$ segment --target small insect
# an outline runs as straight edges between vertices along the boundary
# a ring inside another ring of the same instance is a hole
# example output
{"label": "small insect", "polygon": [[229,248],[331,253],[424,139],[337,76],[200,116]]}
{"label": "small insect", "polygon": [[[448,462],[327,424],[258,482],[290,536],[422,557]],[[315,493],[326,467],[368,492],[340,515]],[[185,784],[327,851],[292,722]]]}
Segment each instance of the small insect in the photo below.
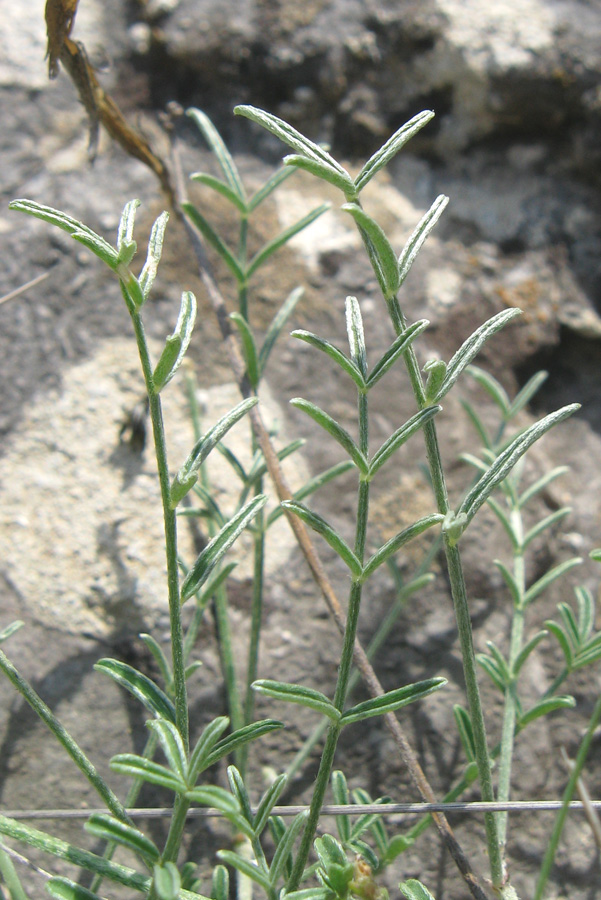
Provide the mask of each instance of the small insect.
{"label": "small insect", "polygon": [[119,433],[119,439],[122,444],[128,444],[131,451],[137,455],[141,455],[145,448],[147,432],[147,419],[149,407],[148,398],[144,397],[130,410],[126,413],[122,422]]}

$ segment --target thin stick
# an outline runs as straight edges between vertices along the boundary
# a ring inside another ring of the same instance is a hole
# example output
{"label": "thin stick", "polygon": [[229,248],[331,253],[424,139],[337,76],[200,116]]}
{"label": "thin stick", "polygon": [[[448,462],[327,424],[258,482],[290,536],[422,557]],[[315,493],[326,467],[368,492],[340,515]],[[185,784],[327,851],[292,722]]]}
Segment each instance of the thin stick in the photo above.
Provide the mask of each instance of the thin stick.
{"label": "thin stick", "polygon": [[[357,816],[376,814],[384,816],[391,815],[409,815],[422,816],[438,812],[469,814],[492,812],[553,812],[562,808],[564,802],[560,799],[537,801],[513,801],[488,803],[484,801],[435,803],[384,803],[333,805],[323,805],[322,814],[332,816],[346,815]],[[106,814],[106,808],[87,808],[83,809],[41,809],[8,810],[1,812],[4,816],[17,820],[73,819],[84,819],[93,815]],[[174,809],[167,807],[153,808],[130,808],[126,810],[131,819],[151,818],[170,818]],[[222,818],[226,814],[218,808],[189,808],[187,818]],[[274,806],[271,814],[284,817],[293,817],[308,810],[309,806],[301,805]],[[587,809],[601,810],[601,800],[588,800],[587,802],[571,801],[568,806],[570,811],[587,813]],[[258,810],[253,807],[253,815]]]}
{"label": "thin stick", "polygon": [[0,305],[13,299],[45,280],[49,276],[50,272],[48,271],[39,275],[33,279],[10,292],[1,297],[0,298]]}

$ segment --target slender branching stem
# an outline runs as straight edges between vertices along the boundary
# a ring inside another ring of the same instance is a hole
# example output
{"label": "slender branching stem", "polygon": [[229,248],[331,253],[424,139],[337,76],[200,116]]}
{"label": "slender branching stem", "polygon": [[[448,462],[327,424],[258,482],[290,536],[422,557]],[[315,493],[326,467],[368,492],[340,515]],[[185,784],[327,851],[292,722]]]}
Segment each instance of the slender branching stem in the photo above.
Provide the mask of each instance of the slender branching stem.
{"label": "slender branching stem", "polygon": [[169,472],[167,458],[165,434],[160,396],[154,389],[152,367],[142,319],[127,290],[127,286],[122,283],[124,295],[132,321],[143,373],[149,400],[149,412],[152,425],[164,520],[169,612],[170,617],[174,696],[176,715],[176,724],[187,752],[189,744],[189,734],[188,711],[180,595],[177,550],[177,530],[175,509],[171,509]]}
{"label": "slender branching stem", "polygon": [[[289,892],[298,888],[306,865],[317,828],[332,770],[336,748],[341,730],[341,724],[337,721],[331,723],[326,739],[307,820],[287,890]],[[334,698],[334,705],[340,714],[344,709],[352,667],[362,594],[362,583],[354,581],[351,586],[342,649]],[[358,489],[357,512],[354,551],[359,560],[363,561],[366,540],[369,505],[369,482],[360,479]],[[368,410],[367,395],[360,393],[358,399],[359,440],[361,450],[367,457],[368,449]]]}
{"label": "slender branching stem", "polygon": [[[518,593],[515,601],[511,629],[508,664],[511,680],[505,692],[503,720],[500,749],[497,796],[498,802],[507,802],[510,798],[512,765],[518,709],[517,684],[517,676],[514,672],[514,666],[523,644],[526,582],[524,554],[522,545],[523,535],[523,520],[517,503],[511,511],[511,522],[517,543],[513,560],[513,575]],[[498,817],[499,839],[505,855],[507,836],[508,814],[504,811]]]}
{"label": "slender branching stem", "polygon": [[[468,707],[472,724],[482,799],[491,802],[495,800],[494,794],[484,718],[478,684],[470,613],[460,554],[456,545],[444,534],[444,547],[462,655]],[[435,423],[430,419],[423,428],[427,458],[438,512],[446,516],[450,510],[444,473]],[[495,813],[486,813],[485,824],[492,882],[495,890],[504,884],[504,874]],[[418,408],[423,409],[427,404],[422,376],[414,349],[411,344],[404,354],[404,359]],[[406,322],[399,303],[396,297],[387,297],[386,303],[397,336],[406,329]],[[368,255],[373,266],[377,265],[374,248],[368,236],[360,229]]]}

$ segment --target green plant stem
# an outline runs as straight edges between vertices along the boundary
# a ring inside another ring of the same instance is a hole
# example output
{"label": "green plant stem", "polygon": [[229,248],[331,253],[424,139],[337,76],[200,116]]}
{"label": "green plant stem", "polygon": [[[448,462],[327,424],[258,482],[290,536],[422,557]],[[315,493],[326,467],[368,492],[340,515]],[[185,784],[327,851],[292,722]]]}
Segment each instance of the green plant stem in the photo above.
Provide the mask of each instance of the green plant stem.
{"label": "green plant stem", "polygon": [[[310,809],[293,869],[286,891],[290,892],[298,889],[314,839],[331,774],[336,749],[342,726],[337,722],[333,722],[329,727],[314,788]],[[362,593],[362,583],[353,582],[350,590],[347,616],[334,699],[334,705],[339,712],[343,713],[352,668]],[[369,505],[369,481],[359,480],[354,551],[358,559],[362,561],[365,551]],[[368,456],[368,407],[366,394],[360,394],[358,400],[359,440],[361,452]]]}
{"label": "green plant stem", "polygon": [[177,535],[176,512],[170,505],[170,486],[165,435],[160,397],[154,388],[152,367],[143,325],[141,317],[127,289],[127,285],[121,281],[125,298],[133,325],[141,364],[149,400],[149,412],[152,425],[164,520],[166,558],[174,692],[174,701],[176,713],[176,723],[187,753],[189,746],[189,725],[182,624],[177,549]]}
{"label": "green plant stem", "polygon": [[[478,684],[470,614],[460,554],[458,549],[445,534],[443,541],[462,656],[468,706],[472,725],[481,792],[483,801],[494,802],[494,794],[484,719]],[[426,422],[423,429],[427,458],[438,512],[446,516],[450,510],[448,496],[435,424],[432,420]],[[496,817],[494,813],[488,813],[484,816],[491,875],[494,889],[500,889],[504,882],[503,865],[499,841]],[[411,345],[405,352],[404,359],[418,408],[423,409],[427,404],[423,381],[414,349]],[[386,301],[396,335],[402,334],[406,327],[406,322],[396,297]]]}
{"label": "green plant stem", "polygon": [[597,700],[584,737],[582,741],[565,790],[562,799],[562,807],[557,816],[547,847],[537,883],[533,900],[542,900],[543,893],[553,865],[563,829],[569,810],[569,805],[575,792],[578,780],[582,772],[596,730],[601,720],[601,693]]}
{"label": "green plant stem", "polygon": [[[253,585],[251,605],[251,615],[247,673],[246,680],[246,691],[244,705],[244,724],[250,724],[254,715],[255,695],[252,685],[257,678],[258,673],[260,642],[263,611],[264,578],[265,538],[265,520],[264,511],[260,510],[253,523]],[[245,744],[240,749],[240,764],[238,768],[244,778],[246,769],[249,745]],[[263,493],[264,480],[260,478],[255,487],[254,496]],[[253,447],[256,442],[253,434]]]}
{"label": "green plant stem", "polygon": [[88,758],[51,710],[44,702],[8,659],[0,649],[0,668],[13,685],[30,705],[34,711],[54,735],[115,817],[126,822],[131,822],[124,806],[102,778]]}
{"label": "green plant stem", "polygon": [[[517,687],[516,683],[517,677],[514,671],[514,665],[522,647],[524,628],[524,599],[526,588],[524,553],[522,545],[523,537],[523,521],[519,509],[516,505],[511,512],[511,523],[518,545],[514,551],[513,574],[518,590],[518,597],[515,603],[512,621],[508,662],[511,680],[505,692],[503,725],[502,726],[497,795],[498,802],[507,802],[510,798],[512,765],[518,709]],[[507,835],[508,812],[501,812],[498,819],[499,839],[505,855]]]}

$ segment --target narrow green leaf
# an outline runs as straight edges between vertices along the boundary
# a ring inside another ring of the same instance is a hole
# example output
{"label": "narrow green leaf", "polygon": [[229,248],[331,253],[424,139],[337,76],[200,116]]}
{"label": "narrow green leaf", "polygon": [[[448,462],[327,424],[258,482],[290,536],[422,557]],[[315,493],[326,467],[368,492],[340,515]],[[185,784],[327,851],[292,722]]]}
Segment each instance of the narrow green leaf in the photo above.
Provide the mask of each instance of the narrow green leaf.
{"label": "narrow green leaf", "polygon": [[229,890],[229,873],[227,868],[222,865],[216,865],[213,870],[211,896],[212,900],[229,900],[230,893]]}
{"label": "narrow green leaf", "polygon": [[499,690],[504,693],[507,687],[506,682],[503,677],[503,673],[500,671],[496,661],[486,654],[481,653],[476,655],[476,661],[488,675]]}
{"label": "narrow green leaf", "polygon": [[286,122],[267,112],[248,105],[235,106],[234,113],[245,117],[258,124],[277,137],[289,146],[296,152],[310,159],[323,162],[333,170],[344,176],[347,175],[352,184],[352,180],[344,168],[338,163],[322,148],[305,137]]}
{"label": "narrow green leaf", "polygon": [[304,294],[304,288],[297,286],[288,296],[272,320],[264,339],[258,358],[258,368],[260,377],[263,373],[270,354],[281,332],[283,327],[293,312],[298,302]]}
{"label": "narrow green leaf", "polygon": [[195,445],[188,458],[177,474],[171,487],[171,505],[174,509],[196,482],[199,468],[213,449],[235,423],[245,415],[258,401],[255,396],[242,401],[225,415],[210,429],[199,440]]}
{"label": "narrow green leaf", "polygon": [[[325,484],[342,474],[346,473],[351,469],[355,469],[354,464],[349,460],[337,464],[312,478],[300,489],[293,494],[293,500],[300,501],[309,496]],[[266,528],[270,527],[272,523],[284,513],[284,508],[279,506],[267,517]]]}
{"label": "narrow green leaf", "polygon": [[575,593],[577,601],[578,615],[578,632],[581,643],[585,641],[590,637],[594,625],[595,613],[595,601],[590,591],[585,586],[579,586],[575,588]]}
{"label": "narrow green leaf", "polygon": [[427,403],[433,403],[440,396],[444,383],[447,370],[447,364],[442,360],[437,358],[428,360],[422,369],[427,375],[427,381],[425,387],[425,398]]}
{"label": "narrow green leaf", "polygon": [[10,624],[0,631],[0,644],[7,640],[10,636],[20,629],[24,624],[24,622],[20,620],[16,620]]}
{"label": "narrow green leaf", "polygon": [[552,427],[570,416],[580,408],[578,404],[572,404],[548,415],[528,428],[516,437],[497,458],[486,474],[481,477],[462,502],[457,514],[465,514],[468,523],[500,482],[504,480],[524,453]]}
{"label": "narrow green leaf", "polygon": [[116,271],[119,261],[118,254],[115,248],[85,225],[63,212],[25,199],[16,199],[9,204],[9,209],[22,212],[47,222],[60,228],[76,239],[87,238],[90,249],[111,268]]}
{"label": "narrow green leaf", "polygon": [[538,645],[548,634],[548,630],[541,630],[534,635],[524,646],[516,658],[513,665],[513,673],[514,677],[517,677],[526,660]]}
{"label": "narrow green leaf", "polygon": [[190,108],[187,113],[200,130],[217,160],[228,184],[233,192],[239,197],[240,201],[246,204],[246,199],[244,187],[239,172],[231,155],[219,133],[207,115],[198,108]]}
{"label": "narrow green leaf", "polygon": [[474,365],[470,365],[467,369],[468,372],[489,395],[497,405],[501,412],[505,421],[508,421],[511,405],[508,395],[500,383],[494,377],[484,370]]}
{"label": "narrow green leaf", "polygon": [[[333,770],[331,777],[331,785],[334,804],[342,806],[347,806],[350,802],[350,796],[346,779],[343,772],[339,770]],[[351,838],[351,821],[348,815],[336,816],[336,825],[339,837],[343,843],[347,843]]]}
{"label": "narrow green leaf", "polygon": [[543,490],[552,482],[563,475],[570,471],[568,466],[559,466],[539,478],[522,493],[519,497],[519,509],[523,508],[528,503],[530,499]]}
{"label": "narrow green leaf", "polygon": [[126,847],[141,855],[147,862],[152,863],[157,861],[160,855],[159,851],[154,842],[136,828],[109,815],[103,814],[93,814],[84,825],[84,829],[89,833],[102,840],[111,841]]}
{"label": "narrow green leaf", "polygon": [[507,661],[494,642],[489,640],[485,643],[488,649],[491,657],[496,663],[498,670],[507,685],[511,682],[512,678]]}
{"label": "narrow green leaf", "polygon": [[248,281],[252,276],[263,263],[297,234],[308,226],[325,212],[330,209],[330,204],[325,203],[313,210],[301,219],[285,230],[259,250],[255,256],[250,261],[246,271],[246,277]]}
{"label": "narrow green leaf", "polygon": [[152,654],[160,670],[162,678],[167,686],[171,684],[172,680],[172,674],[171,667],[163,650],[154,637],[148,634],[142,633],[139,636],[147,648]]}
{"label": "narrow green leaf", "polygon": [[440,401],[455,383],[461,373],[473,360],[487,340],[503,328],[510,321],[521,314],[521,310],[514,308],[501,311],[482,325],[467,339],[449,361],[444,379],[436,396],[432,398],[432,402]]}
{"label": "narrow green leaf", "polygon": [[176,900],[180,897],[181,883],[181,878],[178,870],[176,866],[173,862],[168,861],[163,865],[155,865],[153,869],[154,875],[154,888],[157,894],[158,900]]}
{"label": "narrow green leaf", "polygon": [[234,205],[243,216],[247,215],[248,209],[245,203],[237,193],[227,184],[223,181],[207,173],[201,172],[197,172],[190,175],[190,179],[198,183],[201,183],[218,193]]}
{"label": "narrow green leaf", "polygon": [[247,743],[258,739],[267,734],[284,727],[283,723],[277,720],[269,718],[270,719],[261,720],[242,727],[219,741],[209,754],[206,762],[207,768],[216,762],[232,753],[240,747]]}
{"label": "narrow green leaf", "polygon": [[186,798],[192,802],[201,806],[217,809],[225,813],[228,817],[231,815],[240,815],[239,805],[235,797],[226,789],[218,786],[210,785],[202,785],[186,793]]}
{"label": "narrow green leaf", "polygon": [[579,651],[574,661],[573,670],[576,670],[597,661],[597,660],[601,658],[601,639],[592,643]]}
{"label": "narrow green leaf", "polygon": [[566,634],[569,638],[574,648],[578,648],[580,644],[580,636],[577,622],[572,609],[567,603],[563,602],[557,606],[563,623]]}
{"label": "narrow green leaf", "polygon": [[184,794],[188,786],[182,781],[168,768],[151,760],[132,754],[126,753],[114,756],[110,761],[110,769],[117,773],[145,781],[164,788],[179,794]]}
{"label": "narrow green leaf", "polygon": [[250,213],[256,209],[268,196],[277,189],[278,186],[294,174],[294,169],[283,165],[280,169],[276,170],[264,184],[253,194],[248,203],[248,212]]}
{"label": "narrow green leaf", "polygon": [[262,834],[272,810],[285,788],[288,780],[286,774],[280,774],[274,781],[263,795],[259,803],[253,822],[253,827],[257,835]]}
{"label": "narrow green leaf", "polygon": [[184,212],[205,239],[219,255],[234,276],[239,286],[245,284],[246,278],[245,273],[242,269],[239,262],[229,248],[215,231],[208,221],[192,203],[184,201],[181,205]]}
{"label": "narrow green leaf", "polygon": [[370,158],[365,164],[354,181],[358,194],[378,171],[387,165],[390,160],[395,156],[410,139],[434,117],[434,111],[427,110],[421,112],[399,128]]}
{"label": "narrow green leaf", "polygon": [[157,735],[170,768],[183,781],[187,781],[187,757],[182,739],[176,726],[172,723],[163,719],[150,720],[147,725]]}
{"label": "narrow green leaf", "polygon": [[572,670],[573,666],[573,654],[571,646],[566,635],[561,627],[557,623],[552,620],[546,620],[544,624],[547,630],[551,632],[555,636],[559,643],[565,658],[568,669]]}
{"label": "narrow green leaf", "polygon": [[118,684],[127,690],[140,701],[154,716],[165,719],[175,725],[175,709],[171,701],[163,691],[147,676],[127,664],[114,659],[106,658],[100,660],[94,665],[94,669],[108,675]]}
{"label": "narrow green leaf", "polygon": [[350,195],[354,198],[356,194],[352,178],[346,172],[343,174],[326,162],[310,158],[300,154],[294,154],[285,156],[283,162],[287,166],[306,171],[323,181],[329,183],[338,188],[344,193],[346,197]]}
{"label": "narrow green leaf", "polygon": [[403,896],[408,900],[435,900],[435,899],[428,889],[418,879],[409,879],[399,884],[399,888]]}
{"label": "narrow green leaf", "polygon": [[251,827],[253,823],[253,817],[250,802],[246,788],[240,772],[234,765],[229,765],[227,771],[227,776],[231,791],[235,798],[237,799],[240,811]]}
{"label": "narrow green leaf", "polygon": [[301,398],[294,398],[289,401],[291,405],[305,413],[326,431],[340,444],[350,457],[363,475],[368,473],[369,465],[364,455],[357,446],[348,432],[341,426],[327,413],[312,403]]}
{"label": "narrow green leaf", "polygon": [[[256,465],[254,462],[251,470],[248,474],[246,481],[246,488],[250,488],[263,477],[267,472],[267,467],[260,451],[256,459]],[[295,439],[277,452],[277,458],[281,461],[298,451],[307,442],[303,439]],[[348,467],[353,467],[349,460]]]}
{"label": "narrow green leaf", "polygon": [[523,547],[525,548],[544,531],[559,523],[571,513],[571,507],[564,507],[547,516],[529,530],[524,537],[523,542]]}
{"label": "narrow green leaf", "polygon": [[206,761],[209,754],[229,724],[229,717],[222,716],[214,719],[206,726],[198,740],[190,757],[188,769],[189,773],[189,782],[194,785],[198,777],[208,766]]}
{"label": "narrow green leaf", "polygon": [[530,603],[537,597],[558,578],[565,574],[574,567],[582,563],[582,558],[572,558],[561,563],[554,567],[534,583],[526,592],[524,599],[526,605]]}
{"label": "narrow green leaf", "polygon": [[377,855],[371,847],[365,842],[361,840],[350,840],[348,844],[348,849],[354,851],[357,856],[362,858],[369,865],[373,872],[377,872],[380,862]]}
{"label": "narrow green leaf", "polygon": [[532,376],[522,388],[515,397],[510,406],[508,417],[512,418],[527,405],[530,400],[538,391],[548,376],[547,371],[539,371]]}
{"label": "narrow green leaf", "polygon": [[220,859],[262,887],[268,894],[271,887],[269,876],[267,872],[255,862],[249,860],[232,851],[226,850],[220,850],[216,853]]}
{"label": "narrow green leaf", "polygon": [[320,350],[325,353],[350,376],[360,391],[365,391],[366,383],[361,372],[354,362],[347,357],[341,350],[326,340],[304,330],[296,330],[291,333],[293,337],[303,341]]}
{"label": "narrow green leaf", "polygon": [[195,593],[208,577],[211,571],[259,511],[265,505],[267,498],[262,494],[257,496],[234,515],[210,542],[200,554],[195,563],[183,581],[181,588],[182,603]]}
{"label": "narrow green leaf", "polygon": [[467,710],[458,704],[454,704],[453,711],[456,725],[461,741],[468,763],[474,762],[476,756],[476,752],[472,724]]}
{"label": "narrow green leaf", "polygon": [[294,501],[285,501],[281,504],[284,509],[292,512],[296,515],[310,527],[323,537],[332,548],[345,563],[355,579],[361,578],[363,571],[360,561],[342,537],[319,515],[310,511],[307,507]]}
{"label": "narrow green leaf", "polygon": [[502,561],[498,560],[494,560],[494,565],[499,569],[510,592],[514,605],[517,607],[521,606],[522,600],[520,589],[513,575]]}
{"label": "narrow green leaf", "polygon": [[463,399],[459,399],[461,404],[476,432],[483,446],[491,451],[492,448],[492,442],[482,420],[472,405]]}
{"label": "narrow green leaf", "polygon": [[234,322],[240,334],[243,354],[246,365],[246,370],[249,381],[253,390],[257,390],[259,379],[258,359],[255,340],[247,320],[239,312],[234,312],[229,315],[230,320]]}
{"label": "narrow green leaf", "polygon": [[559,709],[567,709],[574,708],[577,704],[572,696],[557,696],[542,701],[538,703],[525,713],[520,719],[517,726],[520,731],[536,719],[549,714]]}
{"label": "narrow green leaf", "polygon": [[159,263],[161,258],[165,232],[169,216],[168,212],[164,211],[155,221],[152,228],[148,245],[146,261],[138,279],[144,298],[147,299],[149,295],[156,276]]}
{"label": "narrow green leaf", "polygon": [[381,282],[381,287],[386,299],[389,300],[396,296],[400,285],[399,270],[395,254],[384,232],[378,223],[373,219],[357,203],[346,203],[341,208],[351,214],[359,226],[368,236],[373,246],[379,266],[380,271],[375,271]]}
{"label": "narrow green leaf", "polygon": [[439,195],[434,202],[428,211],[422,218],[408,240],[398,260],[399,272],[399,280],[402,285],[410,270],[412,265],[422,246],[441,216],[450,199],[444,195]]}
{"label": "narrow green leaf", "polygon": [[344,849],[336,838],[326,833],[322,836],[315,839],[314,843],[314,847],[322,865],[326,870],[333,866],[340,866],[345,867],[348,863],[347,857]]}
{"label": "narrow green leaf", "polygon": [[346,725],[362,721],[368,718],[386,714],[425,697],[447,684],[447,678],[436,677],[408,685],[355,705],[349,709],[342,715],[341,724]]}
{"label": "narrow green leaf", "polygon": [[[278,881],[284,874],[291,860],[291,856],[294,844],[304,827],[308,815],[308,811],[303,811],[294,818],[279,841],[270,866],[270,875],[272,884],[277,885]],[[291,897],[291,894],[286,894],[287,898]]]}
{"label": "narrow green leaf", "polygon": [[414,845],[415,841],[413,838],[402,835],[396,835],[391,838],[386,854],[384,862],[388,863],[392,862],[400,855]]}
{"label": "narrow green leaf", "polygon": [[50,896],[59,900],[102,900],[99,895],[83,887],[64,877],[56,876],[49,879],[46,883],[45,887],[47,892]]}
{"label": "narrow green leaf", "polygon": [[332,894],[331,889],[324,887],[317,886],[310,887],[291,892],[285,894],[286,900],[331,900]]}
{"label": "narrow green leaf", "polygon": [[411,343],[430,325],[428,320],[422,319],[414,323],[406,329],[403,333],[399,335],[373,368],[367,380],[367,386],[370,388],[381,379],[383,375],[387,372],[397,360],[408,348]]}
{"label": "narrow green leaf", "polygon": [[137,251],[137,245],[133,238],[133,232],[136,212],[140,204],[140,200],[134,199],[125,204],[118,228],[117,248],[118,252],[118,263],[128,267]]}
{"label": "narrow green leaf", "polygon": [[[523,547],[519,536],[516,532],[510,517],[502,507],[493,497],[489,497],[486,501],[501,523],[511,543],[513,550],[519,550]],[[487,467],[483,467],[485,472]]]}
{"label": "narrow green leaf", "polygon": [[361,373],[362,377],[365,379],[367,372],[367,357],[362,318],[359,304],[357,298],[349,295],[346,299],[345,308],[347,331],[351,358]]}
{"label": "narrow green leaf", "polygon": [[264,679],[253,682],[252,688],[259,693],[274,699],[297,704],[307,707],[321,713],[335,722],[339,721],[340,714],[327,697],[317,690],[299,685]]}
{"label": "narrow green leaf", "polygon": [[166,343],[153,374],[153,384],[155,392],[159,392],[170,381],[181,364],[189,345],[195,323],[197,308],[196,299],[193,293],[185,290],[182,294],[179,316],[173,334],[167,337]]}
{"label": "narrow green leaf", "polygon": [[439,406],[434,406],[421,410],[413,416],[390,436],[374,455],[369,464],[369,478],[371,479],[381,467],[396,451],[401,446],[428,421],[429,421],[443,408]]}
{"label": "narrow green leaf", "polygon": [[440,514],[433,514],[420,519],[415,523],[400,532],[394,537],[388,541],[377,551],[372,556],[364,567],[361,579],[364,583],[379,566],[408,542],[421,534],[426,530],[434,525],[442,522],[445,518]]}

